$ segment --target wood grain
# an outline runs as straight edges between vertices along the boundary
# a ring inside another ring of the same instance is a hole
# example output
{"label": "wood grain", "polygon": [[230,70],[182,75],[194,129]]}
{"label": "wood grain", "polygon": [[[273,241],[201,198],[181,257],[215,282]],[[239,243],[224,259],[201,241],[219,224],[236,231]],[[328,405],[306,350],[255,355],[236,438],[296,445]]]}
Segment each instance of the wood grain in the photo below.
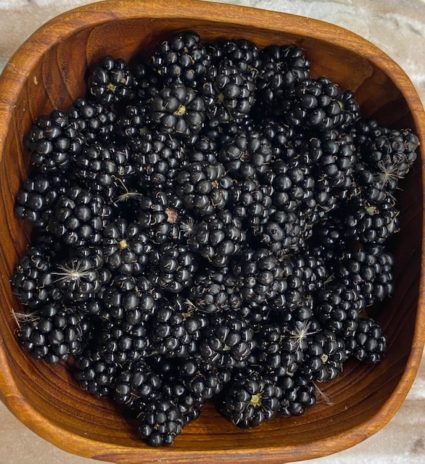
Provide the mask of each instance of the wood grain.
{"label": "wood grain", "polygon": [[[425,153],[425,117],[419,98],[406,75],[390,58],[370,43],[350,32],[329,24],[300,17],[233,6],[184,0],[177,2],[164,1],[137,2],[129,0],[101,2],[74,10],[51,21],[32,36],[11,59],[0,80],[0,252],[0,395],[4,402],[19,419],[37,433],[58,446],[81,455],[119,463],[252,463],[280,463],[318,457],[350,447],[374,433],[386,424],[400,407],[414,379],[425,341],[424,281],[420,274],[425,262],[422,250],[423,210],[423,172],[421,168]],[[396,261],[396,294],[377,311],[389,338],[388,355],[383,363],[373,370],[356,363],[350,363],[338,380],[322,387],[334,404],[319,404],[302,417],[276,420],[250,431],[239,430],[227,422],[211,408],[207,408],[200,419],[191,424],[172,448],[158,450],[146,447],[137,440],[130,426],[107,401],[97,401],[77,388],[64,368],[33,361],[20,350],[15,339],[16,325],[10,312],[19,305],[11,294],[9,279],[18,258],[25,248],[28,238],[28,227],[13,216],[13,204],[20,182],[26,177],[29,159],[22,146],[22,136],[36,118],[56,107],[64,108],[85,91],[82,82],[88,66],[105,54],[128,58],[139,52],[149,52],[155,42],[180,29],[195,29],[206,40],[220,36],[248,38],[261,46],[271,43],[295,43],[304,48],[312,62],[314,76],[325,75],[355,91],[364,112],[386,124],[413,128],[422,139],[421,156],[399,195],[401,206],[401,233],[393,244]]]}

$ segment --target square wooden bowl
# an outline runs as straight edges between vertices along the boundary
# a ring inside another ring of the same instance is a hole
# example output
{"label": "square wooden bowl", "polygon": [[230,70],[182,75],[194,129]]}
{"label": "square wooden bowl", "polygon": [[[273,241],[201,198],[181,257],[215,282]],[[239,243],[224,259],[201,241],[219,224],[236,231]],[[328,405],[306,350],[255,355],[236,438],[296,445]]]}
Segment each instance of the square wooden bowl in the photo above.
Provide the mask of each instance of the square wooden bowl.
{"label": "square wooden bowl", "polygon": [[[227,5],[192,1],[107,1],[79,8],[50,21],[27,40],[6,66],[0,82],[0,291],[0,391],[2,400],[20,420],[41,436],[67,451],[98,459],[122,463],[279,463],[317,457],[338,451],[358,443],[383,427],[400,407],[414,379],[422,353],[425,337],[424,281],[421,277],[423,218],[423,178],[421,163],[425,155],[425,118],[421,103],[410,81],[398,65],[372,44],[352,33],[332,25],[301,17]],[[188,426],[172,447],[164,449],[147,448],[135,437],[132,426],[123,419],[109,402],[94,399],[76,386],[64,368],[34,361],[21,351],[15,339],[16,324],[10,312],[19,305],[12,295],[9,280],[18,258],[28,243],[28,226],[15,218],[13,211],[14,199],[20,184],[27,174],[29,158],[22,145],[22,138],[34,120],[55,108],[65,108],[75,99],[84,94],[84,76],[89,65],[106,54],[128,58],[140,50],[149,51],[155,43],[176,30],[194,29],[206,40],[221,37],[249,39],[262,46],[272,43],[294,43],[305,49],[313,64],[312,72],[315,76],[326,75],[343,86],[354,90],[364,112],[384,124],[396,127],[411,127],[422,140],[421,155],[399,194],[401,231],[393,243],[396,260],[396,294],[380,308],[377,316],[382,322],[389,340],[388,354],[384,362],[374,369],[355,363],[349,364],[337,381],[322,386],[333,404],[319,404],[301,417],[274,420],[256,429],[247,431],[236,428],[208,406],[199,420]]]}

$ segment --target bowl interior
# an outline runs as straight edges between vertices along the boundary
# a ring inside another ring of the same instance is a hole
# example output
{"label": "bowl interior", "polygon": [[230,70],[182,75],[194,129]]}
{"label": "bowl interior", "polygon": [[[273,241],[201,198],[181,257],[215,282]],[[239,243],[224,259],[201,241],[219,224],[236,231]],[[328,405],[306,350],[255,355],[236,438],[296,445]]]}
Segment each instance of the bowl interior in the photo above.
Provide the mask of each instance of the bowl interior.
{"label": "bowl interior", "polygon": [[[128,59],[140,52],[148,53],[155,43],[177,30],[194,29],[206,40],[221,37],[251,39],[261,46],[273,43],[295,43],[304,48],[313,65],[314,76],[325,75],[355,92],[364,113],[390,126],[415,128],[405,100],[390,78],[370,61],[344,48],[336,38],[334,44],[284,32],[231,24],[187,19],[141,19],[123,20],[110,18],[103,24],[82,29],[51,47],[38,61],[30,75],[21,78],[26,80],[15,106],[0,168],[0,183],[2,187],[2,200],[0,206],[1,266],[1,330],[10,367],[20,392],[32,406],[52,423],[74,434],[102,442],[133,447],[143,447],[134,435],[133,427],[115,411],[113,406],[106,401],[97,400],[79,389],[64,368],[33,361],[18,348],[15,338],[16,324],[11,315],[12,308],[19,308],[11,293],[9,279],[19,256],[23,253],[28,241],[29,227],[15,218],[13,211],[14,198],[21,182],[27,175],[29,156],[24,150],[22,139],[34,120],[56,108],[67,108],[75,98],[85,95],[83,82],[87,67],[106,54]],[[397,385],[405,369],[410,350],[415,323],[420,262],[422,212],[421,207],[422,190],[419,162],[399,193],[401,232],[394,241],[393,248],[396,258],[396,292],[393,298],[377,309],[376,315],[382,322],[389,340],[388,354],[384,362],[373,370],[357,363],[350,363],[338,380],[320,387],[326,394],[327,400],[319,398],[319,404],[301,417],[274,420],[254,430],[242,431],[227,422],[209,406],[199,419],[186,428],[185,432],[175,443],[173,450],[238,450],[307,444],[312,441],[332,437],[368,420],[380,410]],[[166,457],[168,450],[164,449],[160,453]]]}

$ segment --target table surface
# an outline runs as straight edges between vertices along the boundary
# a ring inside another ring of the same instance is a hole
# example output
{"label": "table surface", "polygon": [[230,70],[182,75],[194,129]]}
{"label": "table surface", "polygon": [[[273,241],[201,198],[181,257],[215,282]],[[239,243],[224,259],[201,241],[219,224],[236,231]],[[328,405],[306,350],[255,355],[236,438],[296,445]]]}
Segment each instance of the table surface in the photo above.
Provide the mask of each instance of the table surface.
{"label": "table surface", "polygon": [[[221,0],[225,3],[231,3],[297,14],[320,19],[340,25],[359,34],[375,43],[397,61],[410,76],[425,102],[425,0]],[[415,383],[400,411],[383,430],[364,442],[350,449],[332,456],[319,459],[313,462],[327,464],[425,464],[425,362],[423,362]],[[73,7],[90,2],[86,0],[0,0],[0,71],[13,52],[32,31],[52,17]],[[0,463],[5,464],[89,464],[95,461],[74,456],[57,449],[33,433],[22,424],[0,402]]]}

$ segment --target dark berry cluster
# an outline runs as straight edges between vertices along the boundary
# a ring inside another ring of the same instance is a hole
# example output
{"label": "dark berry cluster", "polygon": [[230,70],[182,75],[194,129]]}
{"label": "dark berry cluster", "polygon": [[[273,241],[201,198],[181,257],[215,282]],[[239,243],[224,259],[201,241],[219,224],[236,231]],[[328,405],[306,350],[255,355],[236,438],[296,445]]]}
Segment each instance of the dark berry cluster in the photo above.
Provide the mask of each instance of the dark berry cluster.
{"label": "dark berry cluster", "polygon": [[35,122],[26,139],[33,167],[16,198],[16,215],[33,224],[32,244],[18,264],[10,283],[23,309],[15,312],[20,343],[34,358],[53,363],[67,362],[78,385],[94,395],[111,399],[136,422],[139,436],[152,446],[169,445],[190,421],[198,417],[206,401],[213,400],[221,413],[239,427],[253,427],[276,416],[298,416],[315,403],[316,383],[336,379],[349,357],[375,365],[383,358],[387,341],[378,322],[369,317],[370,307],[391,296],[393,289],[393,258],[385,244],[400,229],[396,199],[398,184],[414,163],[419,141],[409,129],[397,130],[380,127],[376,121],[362,120],[354,94],[325,77],[313,78],[305,51],[293,45],[271,45],[263,49],[246,40],[219,40],[204,44],[196,32],[181,32],[160,44],[147,61],[137,57],[133,63],[107,56],[90,71],[87,80],[88,93],[65,111],[57,110]]}

